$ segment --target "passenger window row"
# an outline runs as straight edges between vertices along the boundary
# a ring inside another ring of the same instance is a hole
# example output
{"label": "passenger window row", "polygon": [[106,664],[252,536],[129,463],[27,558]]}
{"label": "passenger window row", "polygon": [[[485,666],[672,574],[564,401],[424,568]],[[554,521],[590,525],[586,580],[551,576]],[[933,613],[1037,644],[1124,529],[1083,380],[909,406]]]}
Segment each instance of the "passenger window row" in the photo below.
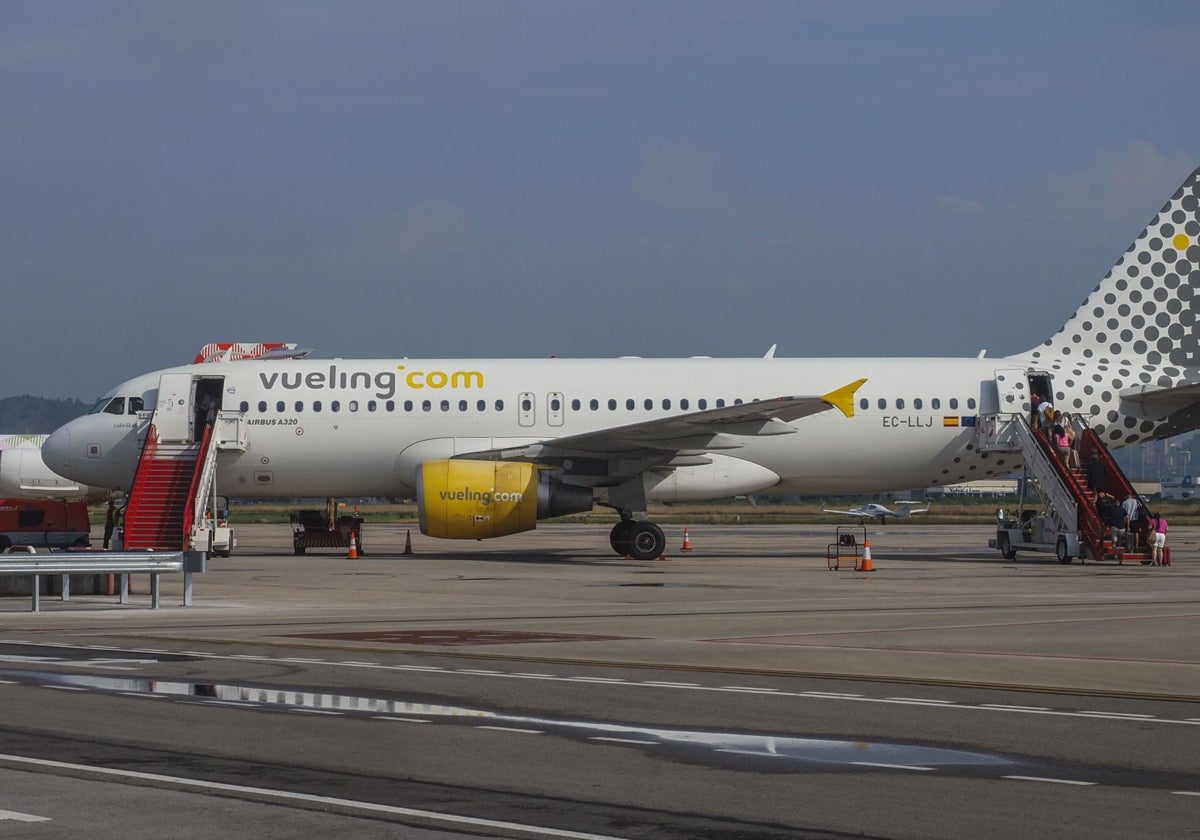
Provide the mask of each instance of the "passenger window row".
{"label": "passenger window row", "polygon": [[[437,401],[425,400],[418,402],[407,400],[400,403],[393,400],[382,401],[370,400],[363,402],[356,400],[332,400],[327,403],[317,399],[308,404],[303,401],[296,401],[290,404],[286,401],[280,400],[272,404],[262,400],[257,403],[257,413],[266,413],[273,409],[277,414],[289,411],[301,413],[307,410],[317,413],[325,412],[338,413],[344,410],[351,413],[363,410],[369,413],[385,412],[394,414],[398,409],[409,414],[415,411],[432,412],[436,408],[443,412],[452,411],[452,401],[448,400]],[[468,400],[458,400],[457,410],[464,413],[472,409]],[[484,400],[477,400],[474,407],[477,412],[488,411],[488,403]],[[501,413],[504,409],[504,400],[494,400],[494,410]],[[238,407],[241,412],[246,413],[250,411],[250,404],[243,400]]]}
{"label": "passenger window row", "polygon": [[[434,411],[449,412],[456,408],[458,412],[465,413],[469,411],[484,412],[490,410],[488,401],[480,399],[472,403],[466,399],[454,401],[444,399],[439,401],[426,400],[420,401],[407,400],[400,402],[393,400],[381,401],[337,400],[288,403],[282,400],[271,403],[265,400],[257,402],[256,411],[260,413],[293,411],[297,413],[308,411],[319,413],[326,411],[336,413],[343,411],[356,412],[363,410],[369,413],[383,412],[390,413],[401,411],[405,413]],[[593,398],[586,403],[589,411],[599,411],[605,408],[609,411],[616,411],[622,408],[627,411],[637,410],[639,402],[632,398],[621,400],[610,398],[605,401]],[[645,411],[652,411],[661,406],[662,411],[672,410],[673,400],[664,397],[660,402],[647,398],[640,403]],[[678,402],[678,410],[683,411],[692,410],[693,401],[682,397]],[[707,410],[711,404],[707,398],[695,399],[695,410]],[[585,405],[581,399],[573,399],[570,404],[573,411],[582,411]],[[490,406],[497,412],[504,412],[505,401],[497,399]],[[523,398],[520,405],[522,411],[533,411],[532,401]],[[723,408],[728,404],[724,398],[717,398],[711,402],[715,408]],[[250,412],[250,402],[242,401],[238,407],[242,413]],[[550,406],[553,411],[561,411],[561,402],[552,398]],[[732,401],[734,405],[743,404],[743,400],[739,398]]]}
{"label": "passenger window row", "polygon": [[[942,399],[934,397],[929,400],[929,409],[935,411],[942,409]],[[904,410],[907,404],[905,398],[896,398],[892,403],[895,410]],[[960,406],[959,398],[948,398],[947,405],[948,410],[958,410]],[[924,400],[920,398],[913,398],[911,408],[915,410],[922,410],[925,406]],[[879,410],[887,410],[890,402],[885,398],[879,398],[876,403]],[[870,400],[866,398],[860,398],[859,405],[860,410],[867,410],[871,408]],[[977,404],[974,397],[965,400],[967,410],[974,410]]]}

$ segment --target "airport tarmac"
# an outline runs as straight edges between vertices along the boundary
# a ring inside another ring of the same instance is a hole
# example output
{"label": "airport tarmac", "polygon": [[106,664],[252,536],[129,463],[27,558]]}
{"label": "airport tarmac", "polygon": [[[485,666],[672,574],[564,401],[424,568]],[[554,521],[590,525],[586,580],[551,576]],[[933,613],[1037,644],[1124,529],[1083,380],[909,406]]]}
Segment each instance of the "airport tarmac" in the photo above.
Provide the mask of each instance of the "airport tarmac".
{"label": "airport tarmac", "polygon": [[[900,838],[1188,836],[1200,807],[1200,647],[1194,639],[1200,608],[1199,530],[1172,529],[1173,566],[1059,563],[1049,554],[1006,561],[986,546],[992,528],[912,524],[869,528],[873,572],[827,569],[833,526],[688,526],[691,551],[683,552],[683,527],[667,527],[669,552],[662,562],[627,562],[608,548],[606,526],[553,525],[497,541],[457,543],[411,535],[414,554],[405,555],[405,526],[367,525],[359,559],[332,548],[294,556],[287,524],[238,526],[238,551],[196,577],[193,606],[183,608],[181,580],[164,578],[162,608],[152,611],[144,578],[127,606],[108,596],[43,597],[39,615],[20,597],[0,600],[0,811],[45,819],[20,823],[18,837],[78,837],[97,806],[123,816],[89,837],[239,835],[276,812],[280,838],[305,825],[330,837],[811,838],[857,836]],[[162,805],[147,804],[146,785],[160,790]]]}
{"label": "airport tarmac", "polygon": [[[235,557],[210,559],[207,572],[196,576],[194,607],[183,608],[180,577],[163,578],[163,609],[143,614],[148,586],[125,608],[102,596],[76,596],[65,604],[43,597],[44,616],[21,616],[27,602],[5,598],[0,622],[42,633],[121,632],[130,625],[155,636],[280,644],[279,628],[287,630],[287,645],[400,650],[619,664],[922,681],[1136,694],[1200,699],[1200,651],[1194,632],[1200,583],[1195,531],[1179,528],[1170,535],[1175,563],[1166,568],[1098,563],[1058,564],[1050,554],[1022,554],[1010,563],[985,546],[993,531],[986,527],[901,525],[869,529],[874,572],[855,571],[852,556],[831,572],[826,561],[833,528],[774,526],[689,526],[690,551],[682,551],[682,527],[669,529],[669,550],[664,561],[633,563],[611,553],[603,526],[560,525],[485,543],[431,540],[397,525],[366,526],[363,555],[351,561],[338,549],[314,549],[295,557],[287,525],[242,525]],[[403,555],[406,537],[411,537],[415,553]]]}

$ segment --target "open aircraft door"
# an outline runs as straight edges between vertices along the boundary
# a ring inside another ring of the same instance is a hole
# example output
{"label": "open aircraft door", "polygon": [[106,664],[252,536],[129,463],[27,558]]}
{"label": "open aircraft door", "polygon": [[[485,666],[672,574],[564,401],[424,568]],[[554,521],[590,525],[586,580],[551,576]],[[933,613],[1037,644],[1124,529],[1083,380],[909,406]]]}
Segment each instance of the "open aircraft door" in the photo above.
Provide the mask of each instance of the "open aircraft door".
{"label": "open aircraft door", "polygon": [[[1031,410],[1028,371],[1023,368],[1006,368],[996,370],[995,387],[997,405],[992,411],[1015,414],[1027,414]],[[984,387],[981,396],[981,413],[990,413],[987,405],[991,400],[988,387]]]}
{"label": "open aircraft door", "polygon": [[192,441],[192,433],[194,389],[194,376],[189,373],[167,373],[160,377],[158,392],[158,400],[153,422],[159,434],[159,439],[165,441]]}

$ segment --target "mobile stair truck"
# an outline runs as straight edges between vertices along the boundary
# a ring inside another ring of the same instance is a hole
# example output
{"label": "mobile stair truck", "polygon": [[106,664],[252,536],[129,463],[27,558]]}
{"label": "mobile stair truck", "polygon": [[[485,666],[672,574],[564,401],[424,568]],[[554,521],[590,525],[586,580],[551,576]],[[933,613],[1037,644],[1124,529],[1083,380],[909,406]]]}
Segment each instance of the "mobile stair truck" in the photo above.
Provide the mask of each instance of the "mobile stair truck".
{"label": "mobile stair truck", "polygon": [[[1101,521],[1094,503],[1094,492],[1089,486],[1085,471],[1063,463],[1046,437],[1034,431],[1023,413],[1000,413],[980,417],[977,423],[978,444],[981,451],[1020,453],[1026,467],[1019,505],[1015,515],[1002,510],[998,512],[996,537],[989,541],[989,547],[996,548],[1006,560],[1015,559],[1018,551],[1054,553],[1060,563],[1069,564],[1078,556],[1081,560],[1147,562],[1150,556],[1146,550],[1134,550],[1111,541],[1109,525]],[[1119,500],[1136,492],[1098,435],[1081,420],[1074,418],[1080,463],[1086,463],[1098,457],[1103,470],[1105,488]]]}

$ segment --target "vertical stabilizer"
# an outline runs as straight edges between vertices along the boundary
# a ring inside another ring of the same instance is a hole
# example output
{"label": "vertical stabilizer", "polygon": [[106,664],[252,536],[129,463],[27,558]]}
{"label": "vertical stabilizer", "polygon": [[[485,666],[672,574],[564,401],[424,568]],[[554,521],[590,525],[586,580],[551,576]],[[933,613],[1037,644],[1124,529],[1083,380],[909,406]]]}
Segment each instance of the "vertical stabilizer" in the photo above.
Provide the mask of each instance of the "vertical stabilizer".
{"label": "vertical stabilizer", "polygon": [[1119,391],[1131,385],[1148,384],[1155,378],[1147,368],[1154,367],[1167,379],[1179,379],[1183,368],[1200,368],[1200,339],[1195,330],[1200,317],[1200,168],[1190,175],[1057,334],[1025,355],[1037,360],[1060,360],[1067,364],[1086,361],[1126,368],[1127,372],[1110,383]]}

